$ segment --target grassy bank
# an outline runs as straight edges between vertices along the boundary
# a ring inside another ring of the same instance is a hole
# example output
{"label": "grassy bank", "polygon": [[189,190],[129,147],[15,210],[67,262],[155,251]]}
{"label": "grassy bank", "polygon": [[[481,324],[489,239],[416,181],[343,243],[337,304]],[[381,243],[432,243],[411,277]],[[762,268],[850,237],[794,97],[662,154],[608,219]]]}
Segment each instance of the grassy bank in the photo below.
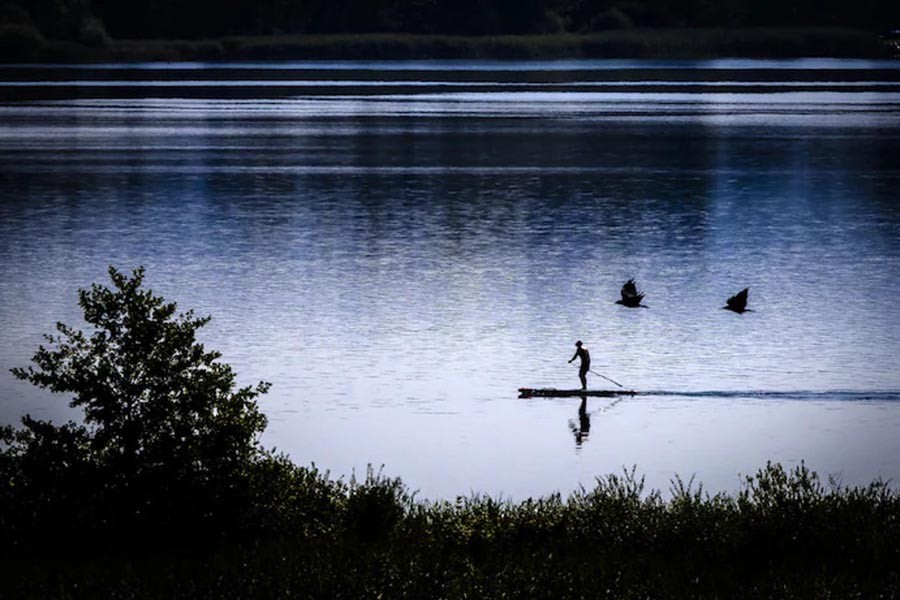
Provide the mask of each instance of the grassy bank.
{"label": "grassy bank", "polygon": [[4,41],[0,31],[0,58],[5,62],[29,61],[46,62],[242,60],[362,59],[516,59],[603,58],[702,58],[725,57],[780,58],[805,57],[889,57],[889,47],[875,34],[857,30],[804,28],[800,29],[690,29],[610,31],[586,35],[570,34],[471,37],[427,35],[303,35],[256,37],[231,37],[202,40],[118,40],[90,47],[70,42],[54,42],[16,30],[14,38]]}
{"label": "grassy bank", "polygon": [[283,470],[259,514],[244,517],[250,528],[235,537],[211,538],[189,533],[190,527],[154,536],[138,533],[104,539],[88,531],[57,536],[46,530],[40,543],[4,547],[0,570],[4,598],[283,598],[288,597],[361,598],[900,598],[900,495],[878,482],[862,489],[823,485],[815,474],[801,467],[789,472],[771,464],[750,479],[738,494],[712,496],[677,480],[668,495],[647,491],[632,473],[598,479],[596,487],[563,498],[557,495],[513,504],[481,496],[436,503],[417,501],[400,482],[372,474],[364,481],[348,484],[293,466]]}

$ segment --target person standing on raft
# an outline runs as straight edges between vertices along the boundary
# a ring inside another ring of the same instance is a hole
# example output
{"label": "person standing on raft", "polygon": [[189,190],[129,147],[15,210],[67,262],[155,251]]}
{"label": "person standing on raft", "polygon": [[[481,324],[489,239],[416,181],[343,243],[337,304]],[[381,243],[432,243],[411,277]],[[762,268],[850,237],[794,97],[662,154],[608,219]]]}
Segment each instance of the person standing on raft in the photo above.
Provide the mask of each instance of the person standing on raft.
{"label": "person standing on raft", "polygon": [[586,377],[587,373],[590,369],[590,355],[586,347],[585,348],[580,340],[575,343],[576,351],[573,357],[568,362],[571,364],[576,358],[580,358],[580,363],[579,376],[582,385],[582,389],[587,389],[587,384]]}

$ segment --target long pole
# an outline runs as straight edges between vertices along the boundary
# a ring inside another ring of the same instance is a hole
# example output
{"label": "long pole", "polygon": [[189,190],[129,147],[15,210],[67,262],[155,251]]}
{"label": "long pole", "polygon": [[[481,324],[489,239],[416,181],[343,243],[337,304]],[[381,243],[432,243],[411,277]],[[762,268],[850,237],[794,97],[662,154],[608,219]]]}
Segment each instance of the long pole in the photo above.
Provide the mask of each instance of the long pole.
{"label": "long pole", "polygon": [[[623,385],[608,377],[595,371],[592,369],[588,369],[589,371],[590,372],[616,385],[621,388],[625,387]],[[578,366],[571,363],[568,364],[573,364],[573,366]]]}
{"label": "long pole", "polygon": [[621,388],[625,386],[619,383],[612,379],[593,370],[594,369],[589,369],[590,372],[602,378],[607,380]]}

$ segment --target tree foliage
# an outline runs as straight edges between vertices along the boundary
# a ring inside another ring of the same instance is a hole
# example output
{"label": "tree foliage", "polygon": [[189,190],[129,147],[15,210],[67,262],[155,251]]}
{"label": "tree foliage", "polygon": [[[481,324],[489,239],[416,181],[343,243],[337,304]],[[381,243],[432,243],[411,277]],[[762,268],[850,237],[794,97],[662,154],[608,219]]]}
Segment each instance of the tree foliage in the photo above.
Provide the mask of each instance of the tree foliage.
{"label": "tree foliage", "polygon": [[[4,430],[3,472],[20,497],[29,496],[39,512],[71,518],[95,508],[119,522],[109,524],[117,529],[189,522],[218,527],[249,501],[251,471],[267,456],[257,441],[267,422],[255,399],[267,391],[269,383],[237,388],[232,367],[219,361],[221,355],[197,342],[196,333],[210,318],[177,313],[177,306],[143,288],[144,270],[139,268],[129,276],[110,267],[111,288],[96,284],[79,292],[79,302],[90,330],[83,332],[61,322],[32,358],[34,366],[11,370],[18,378],[55,392],[73,395],[69,405],[84,412],[84,424],[69,423],[60,427],[25,416],[22,430]],[[74,498],[79,490],[85,490],[86,498]]]}

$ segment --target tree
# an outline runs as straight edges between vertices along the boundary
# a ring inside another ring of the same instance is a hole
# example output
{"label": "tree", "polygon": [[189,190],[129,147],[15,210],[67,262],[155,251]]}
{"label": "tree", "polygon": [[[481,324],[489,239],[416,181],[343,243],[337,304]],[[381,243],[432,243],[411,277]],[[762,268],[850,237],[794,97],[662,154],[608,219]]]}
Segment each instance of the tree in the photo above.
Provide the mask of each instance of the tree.
{"label": "tree", "polygon": [[154,527],[187,523],[218,528],[236,519],[250,501],[252,468],[268,456],[257,441],[267,422],[255,399],[268,390],[268,382],[236,389],[234,370],[196,340],[196,331],[208,323],[210,317],[196,318],[192,311],[176,316],[177,306],[143,288],[144,268],[135,269],[130,277],[110,266],[111,288],[96,284],[79,291],[79,302],[90,330],[88,334],[58,322],[58,334],[45,336],[49,347],[41,346],[32,359],[35,366],[11,371],[18,378],[55,392],[73,394],[70,405],[84,410],[84,423],[59,426],[25,417],[23,431],[5,430],[0,437],[0,476],[16,480],[19,489],[32,489],[31,497],[58,497],[60,490],[43,489],[52,483],[39,476],[41,469],[27,469],[29,464],[47,465],[67,461],[78,466],[78,471],[95,489],[85,490],[93,504],[107,502],[106,520],[117,514],[121,523]]}

